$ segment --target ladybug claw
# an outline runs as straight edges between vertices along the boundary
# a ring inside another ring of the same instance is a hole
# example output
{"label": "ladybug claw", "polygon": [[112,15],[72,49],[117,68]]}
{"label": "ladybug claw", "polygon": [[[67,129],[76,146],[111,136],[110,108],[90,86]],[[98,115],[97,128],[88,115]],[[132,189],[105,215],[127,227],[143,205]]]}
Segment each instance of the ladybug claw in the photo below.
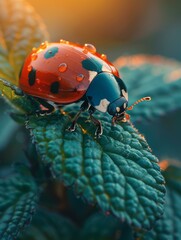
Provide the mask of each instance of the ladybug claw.
{"label": "ladybug claw", "polygon": [[103,130],[101,125],[99,126],[98,126],[95,132],[95,139],[97,139],[101,138],[102,133],[103,135]]}
{"label": "ladybug claw", "polygon": [[71,125],[72,126],[69,126],[66,130],[70,132],[74,132],[76,129],[76,122],[73,121]]}
{"label": "ladybug claw", "polygon": [[66,129],[66,130],[70,132],[74,132],[76,128],[74,127],[76,126],[71,126]]}

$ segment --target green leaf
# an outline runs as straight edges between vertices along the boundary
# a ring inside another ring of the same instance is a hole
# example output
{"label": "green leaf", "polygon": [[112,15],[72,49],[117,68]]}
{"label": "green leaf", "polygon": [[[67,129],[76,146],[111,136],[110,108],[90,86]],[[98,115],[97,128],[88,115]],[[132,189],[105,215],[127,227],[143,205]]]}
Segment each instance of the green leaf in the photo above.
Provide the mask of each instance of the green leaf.
{"label": "green leaf", "polygon": [[0,240],[14,240],[23,229],[30,223],[32,216],[35,212],[38,198],[38,189],[36,184],[34,180],[31,176],[26,176],[23,174],[18,174],[10,172],[1,172],[0,179]]}
{"label": "green leaf", "polygon": [[[0,23],[1,21],[0,30],[0,77],[18,86],[19,73],[25,58],[32,48],[38,46],[43,40],[47,40],[48,36],[45,27],[40,18],[35,12],[33,8],[24,0],[15,0],[17,1],[9,0],[0,0]],[[14,92],[8,87],[4,86],[0,80],[0,91],[2,92],[2,96],[9,100],[15,99],[14,105],[16,103],[20,97],[16,96]]]}
{"label": "green leaf", "polygon": [[162,218],[156,222],[156,223],[153,230],[143,235],[140,239],[145,240],[154,240],[152,239],[161,240],[181,240],[181,230],[180,226],[181,220],[181,210],[180,206],[181,200],[181,168],[177,166],[169,166],[167,170],[166,170],[164,174],[167,184],[167,190],[166,199],[165,210]]}
{"label": "green leaf", "polygon": [[[67,114],[62,115],[57,112],[53,115],[38,118],[33,116],[29,119],[27,125],[31,132],[38,151],[42,158],[42,162],[46,167],[49,166],[53,177],[61,177],[65,185],[73,187],[76,193],[92,203],[97,203],[103,212],[112,212],[115,216],[132,224],[137,227],[150,228],[156,219],[162,215],[165,189],[163,185],[164,181],[157,164],[158,160],[151,152],[145,140],[130,123],[124,123],[120,125],[112,126],[110,116],[97,113],[97,118],[101,120],[103,124],[104,130],[103,136],[99,139],[94,140],[94,135],[95,127],[90,123],[85,123],[86,119],[84,115],[79,122],[81,123],[75,132],[71,133],[65,130],[70,124],[70,118]],[[76,105],[72,105],[65,110],[74,116],[76,112]]]}
{"label": "green leaf", "polygon": [[85,223],[80,233],[80,240],[127,240],[131,240],[133,239],[132,235],[132,231],[130,227],[126,224],[125,223],[123,224],[118,220],[111,216],[106,216],[102,214],[95,214],[88,218],[88,219]]}
{"label": "green leaf", "polygon": [[169,114],[173,111],[177,110],[181,110],[181,93],[180,95],[181,87],[181,63],[161,57],[153,56],[136,55],[134,56],[125,56],[118,59],[115,63],[120,72],[121,76],[125,82],[128,88],[129,96],[129,100],[130,104],[141,98],[145,96],[151,96],[152,101],[148,102],[144,102],[134,108],[133,111],[128,112],[132,116],[132,120],[152,119],[158,117]]}
{"label": "green leaf", "polygon": [[74,240],[76,235],[77,238],[78,231],[72,222],[64,217],[54,213],[44,210],[39,210],[33,219],[32,223],[30,226],[22,236],[17,239],[20,240],[69,240]]}

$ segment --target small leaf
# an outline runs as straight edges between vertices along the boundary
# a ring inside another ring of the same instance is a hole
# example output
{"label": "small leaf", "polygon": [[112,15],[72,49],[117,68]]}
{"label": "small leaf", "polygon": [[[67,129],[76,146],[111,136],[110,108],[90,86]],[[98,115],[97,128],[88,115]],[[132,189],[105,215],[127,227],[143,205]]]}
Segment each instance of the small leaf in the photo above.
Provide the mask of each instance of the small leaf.
{"label": "small leaf", "polygon": [[42,210],[38,211],[38,212],[33,219],[32,223],[30,226],[22,236],[17,239],[20,240],[69,240],[74,240],[76,235],[77,238],[78,231],[72,222],[64,217],[54,213],[44,210]]}
{"label": "small leaf", "polygon": [[151,119],[168,114],[173,111],[180,109],[181,111],[181,93],[180,95],[181,87],[181,63],[176,61],[170,60],[156,56],[152,56],[136,55],[134,56],[125,56],[118,59],[115,63],[120,72],[121,76],[125,82],[128,88],[129,96],[129,103],[131,104],[137,100],[145,96],[151,96],[152,101],[148,102],[144,102],[137,106],[132,111],[128,112],[132,115],[132,120]]}
{"label": "small leaf", "polygon": [[[111,212],[119,218],[138,227],[150,228],[154,221],[162,215],[163,211],[164,195],[165,189],[163,185],[164,181],[157,164],[158,160],[151,152],[144,138],[128,123],[124,123],[120,125],[112,126],[110,122],[110,116],[97,113],[97,118],[102,121],[104,129],[104,133],[100,140],[95,140],[94,135],[95,127],[90,123],[85,123],[86,119],[85,117],[80,118],[81,125],[75,132],[71,133],[65,130],[70,124],[70,118],[66,115],[62,115],[57,112],[54,115],[39,118],[31,116],[27,125],[30,129],[38,151],[41,156],[43,164],[49,167],[53,176],[57,177],[61,176],[64,183],[68,186],[72,186],[77,194],[82,196],[89,202],[96,202],[104,212]],[[73,105],[65,110],[74,115],[75,115],[77,106]]]}
{"label": "small leaf", "polygon": [[154,227],[154,229],[140,237],[141,240],[150,240],[154,239],[161,240],[181,240],[181,230],[180,226],[181,220],[181,210],[180,206],[181,200],[181,168],[178,168],[178,166],[169,166],[167,170],[166,170],[164,174],[167,184],[167,190],[166,199],[165,210],[163,215],[161,219],[157,221]]}
{"label": "small leaf", "polygon": [[123,224],[112,216],[106,216],[102,214],[95,214],[88,218],[81,230],[80,235],[80,240],[127,240],[131,240],[133,239],[132,235],[132,231],[130,227],[127,224],[123,223]]}
{"label": "small leaf", "polygon": [[37,186],[32,177],[21,174],[12,173],[8,173],[2,174],[1,172],[0,181],[0,240],[14,240],[25,227],[30,223],[32,216],[35,212],[38,198],[38,190]]}
{"label": "small leaf", "polygon": [[[33,8],[24,0],[0,0],[0,20],[1,24],[0,29],[0,77],[18,86],[19,74],[20,70],[23,64],[25,58],[32,48],[38,46],[43,40],[47,40],[48,36],[45,27],[40,18],[35,12]],[[9,100],[15,99],[17,102],[20,97],[16,96],[14,92],[8,87],[4,86],[0,80],[0,90],[5,98]],[[13,103],[16,105],[16,102]]]}

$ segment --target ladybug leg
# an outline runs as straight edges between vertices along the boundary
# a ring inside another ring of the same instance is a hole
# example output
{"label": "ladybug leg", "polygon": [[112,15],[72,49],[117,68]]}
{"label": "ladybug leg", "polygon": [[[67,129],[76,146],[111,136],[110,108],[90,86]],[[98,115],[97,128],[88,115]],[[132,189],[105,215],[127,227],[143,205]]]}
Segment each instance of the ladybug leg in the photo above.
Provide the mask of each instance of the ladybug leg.
{"label": "ladybug leg", "polygon": [[35,114],[38,116],[42,116],[51,114],[55,109],[56,108],[45,100],[38,98],[36,98],[37,101],[45,108],[47,109],[41,109],[36,111]]}
{"label": "ladybug leg", "polygon": [[71,132],[75,131],[76,126],[77,122],[78,119],[82,112],[86,111],[89,107],[89,105],[87,101],[84,101],[80,108],[79,112],[77,113],[73,119],[71,126],[67,129],[67,130]]}
{"label": "ladybug leg", "polygon": [[95,108],[91,106],[89,109],[90,119],[93,123],[97,127],[95,133],[95,138],[100,138],[101,134],[102,136],[103,130],[102,125],[100,121],[93,116],[93,112],[94,113],[96,109]]}

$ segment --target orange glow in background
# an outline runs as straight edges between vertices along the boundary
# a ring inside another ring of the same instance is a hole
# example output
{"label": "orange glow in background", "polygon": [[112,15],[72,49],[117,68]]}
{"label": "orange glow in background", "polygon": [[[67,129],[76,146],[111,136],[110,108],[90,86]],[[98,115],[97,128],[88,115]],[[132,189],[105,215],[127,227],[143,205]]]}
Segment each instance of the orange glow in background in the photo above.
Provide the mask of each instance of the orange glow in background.
{"label": "orange glow in background", "polygon": [[82,44],[87,42],[96,45],[98,52],[105,52],[112,61],[123,54],[135,54],[139,53],[148,54],[157,54],[169,57],[173,57],[181,60],[181,16],[180,12],[181,6],[181,1],[157,0],[94,0],[90,1],[86,0],[28,0],[28,2],[35,8],[37,12],[43,19],[47,27],[51,37],[51,41],[57,41],[61,38],[74,42],[78,42]]}
{"label": "orange glow in background", "polygon": [[88,40],[108,43],[110,41],[127,41],[133,38],[137,38],[150,32],[159,26],[160,20],[160,6],[159,1],[131,0],[94,0],[90,1],[84,0],[39,0],[41,1],[33,0],[28,1],[35,7],[37,12],[41,15],[45,22],[51,35],[52,41],[61,38],[65,38],[74,41],[87,42]]}

